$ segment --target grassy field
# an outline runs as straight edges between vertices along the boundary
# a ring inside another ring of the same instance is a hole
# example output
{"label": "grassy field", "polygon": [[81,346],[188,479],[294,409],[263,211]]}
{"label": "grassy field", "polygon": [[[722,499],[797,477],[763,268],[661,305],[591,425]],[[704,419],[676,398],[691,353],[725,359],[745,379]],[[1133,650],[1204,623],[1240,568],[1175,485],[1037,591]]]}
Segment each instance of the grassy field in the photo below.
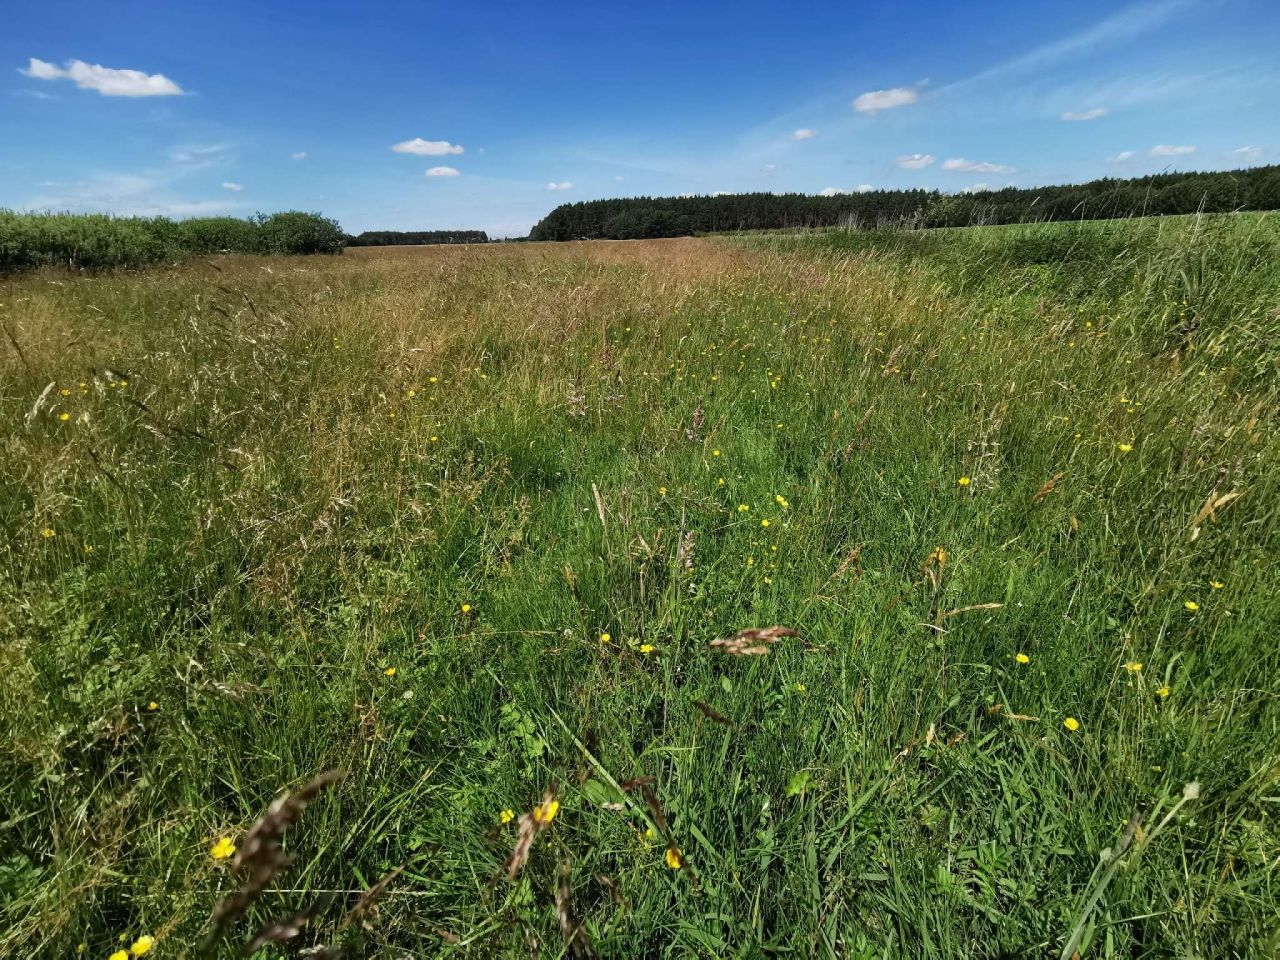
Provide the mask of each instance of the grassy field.
{"label": "grassy field", "polygon": [[[228,957],[266,921],[302,910],[330,891],[295,944],[341,944],[350,956],[855,957],[1263,957],[1280,950],[1280,590],[1276,583],[1280,486],[1280,217],[1270,215],[958,231],[349,251],[339,258],[224,258],[94,278],[44,272],[0,284],[0,724],[0,955],[196,955],[216,902],[240,884],[264,831],[246,834],[274,798],[328,770],[345,773],[296,818],[283,843],[297,858],[213,947]],[[800,632],[741,657],[710,641],[774,624]],[[378,899],[349,914],[363,891],[402,865]],[[507,863],[525,834],[528,863]]]}

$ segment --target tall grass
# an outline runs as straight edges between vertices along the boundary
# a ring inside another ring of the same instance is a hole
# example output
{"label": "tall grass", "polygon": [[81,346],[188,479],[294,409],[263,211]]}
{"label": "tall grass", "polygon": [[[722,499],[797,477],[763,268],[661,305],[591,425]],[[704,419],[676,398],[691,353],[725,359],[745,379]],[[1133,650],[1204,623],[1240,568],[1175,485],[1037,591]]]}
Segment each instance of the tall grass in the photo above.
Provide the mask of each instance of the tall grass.
{"label": "tall grass", "polygon": [[[304,912],[299,942],[421,954],[654,956],[1006,956],[1263,955],[1276,948],[1277,776],[1280,769],[1280,599],[1275,583],[1280,446],[1276,436],[1280,227],[1265,216],[937,233],[362,251],[327,260],[249,259],[101,277],[30,276],[0,285],[4,345],[0,475],[0,952],[103,957],[147,934],[157,956],[182,955],[207,936],[214,905],[245,879],[211,851],[222,837],[247,850],[271,799],[331,769],[346,773],[293,822],[285,847],[294,857],[218,943],[227,956],[271,919]],[[777,624],[761,656],[731,656],[710,641]]]}
{"label": "tall grass", "polygon": [[228,217],[194,218],[177,222],[166,218],[116,217],[107,215],[19,213],[0,209],[0,274],[48,266],[90,269],[135,266],[221,252],[279,254],[341,253],[346,238],[337,224],[317,214],[286,212],[243,219]]}

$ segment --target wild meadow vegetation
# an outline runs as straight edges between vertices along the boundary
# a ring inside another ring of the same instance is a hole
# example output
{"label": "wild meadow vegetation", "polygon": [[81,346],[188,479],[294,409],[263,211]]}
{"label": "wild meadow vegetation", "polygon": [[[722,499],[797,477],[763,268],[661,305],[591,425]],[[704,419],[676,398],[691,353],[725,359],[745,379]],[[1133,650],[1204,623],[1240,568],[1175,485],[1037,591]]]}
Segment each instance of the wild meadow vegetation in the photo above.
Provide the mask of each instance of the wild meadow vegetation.
{"label": "wild meadow vegetation", "polygon": [[1262,957],[1276,955],[1280,881],[1280,592],[1275,579],[1280,501],[1280,220],[1271,214],[945,231],[733,237],[650,242],[347,251],[343,258],[223,257],[94,278],[47,270],[0,283],[3,363],[0,493],[0,955],[232,956],[263,937],[358,956]]}
{"label": "wild meadow vegetation", "polygon": [[176,221],[163,217],[117,217],[103,214],[19,213],[0,209],[0,275],[46,266],[97,270],[179,260],[193,256],[228,252],[274,254],[340,254],[347,239],[336,223],[317,214],[292,211],[241,219],[233,217],[204,217]]}

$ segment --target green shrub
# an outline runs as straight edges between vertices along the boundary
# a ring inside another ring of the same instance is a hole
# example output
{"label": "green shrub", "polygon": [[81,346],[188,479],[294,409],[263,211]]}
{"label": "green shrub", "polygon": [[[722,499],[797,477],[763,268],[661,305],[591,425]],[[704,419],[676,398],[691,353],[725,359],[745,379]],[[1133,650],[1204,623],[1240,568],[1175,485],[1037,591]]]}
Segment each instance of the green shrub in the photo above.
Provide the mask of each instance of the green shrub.
{"label": "green shrub", "polygon": [[48,266],[59,266],[75,269],[97,269],[134,266],[220,252],[297,254],[340,253],[347,240],[336,222],[316,214],[289,212],[244,219],[220,217],[174,221],[167,218],[114,217],[106,214],[24,213],[0,210],[0,274]]}
{"label": "green shrub", "polygon": [[324,217],[319,214],[288,211],[265,216],[259,215],[257,222],[265,252],[285,254],[335,254],[341,252],[346,243],[346,237],[336,221]]}

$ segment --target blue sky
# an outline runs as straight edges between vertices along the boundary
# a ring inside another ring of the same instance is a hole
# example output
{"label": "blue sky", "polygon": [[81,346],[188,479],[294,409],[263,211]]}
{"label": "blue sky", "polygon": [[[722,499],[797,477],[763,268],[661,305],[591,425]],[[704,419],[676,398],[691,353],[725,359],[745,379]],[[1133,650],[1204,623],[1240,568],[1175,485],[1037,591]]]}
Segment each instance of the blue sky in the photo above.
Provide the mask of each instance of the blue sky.
{"label": "blue sky", "polygon": [[472,3],[228,2],[44,2],[7,4],[0,39],[0,207],[182,216],[294,209],[321,210],[350,230],[482,228],[496,235],[521,235],[558,202],[613,196],[759,190],[811,192],[916,186],[956,191],[987,185],[1059,183],[1172,169],[1220,169],[1280,161],[1280,6],[1276,0],[1183,0],[1040,2],[1033,0],[818,2]]}

